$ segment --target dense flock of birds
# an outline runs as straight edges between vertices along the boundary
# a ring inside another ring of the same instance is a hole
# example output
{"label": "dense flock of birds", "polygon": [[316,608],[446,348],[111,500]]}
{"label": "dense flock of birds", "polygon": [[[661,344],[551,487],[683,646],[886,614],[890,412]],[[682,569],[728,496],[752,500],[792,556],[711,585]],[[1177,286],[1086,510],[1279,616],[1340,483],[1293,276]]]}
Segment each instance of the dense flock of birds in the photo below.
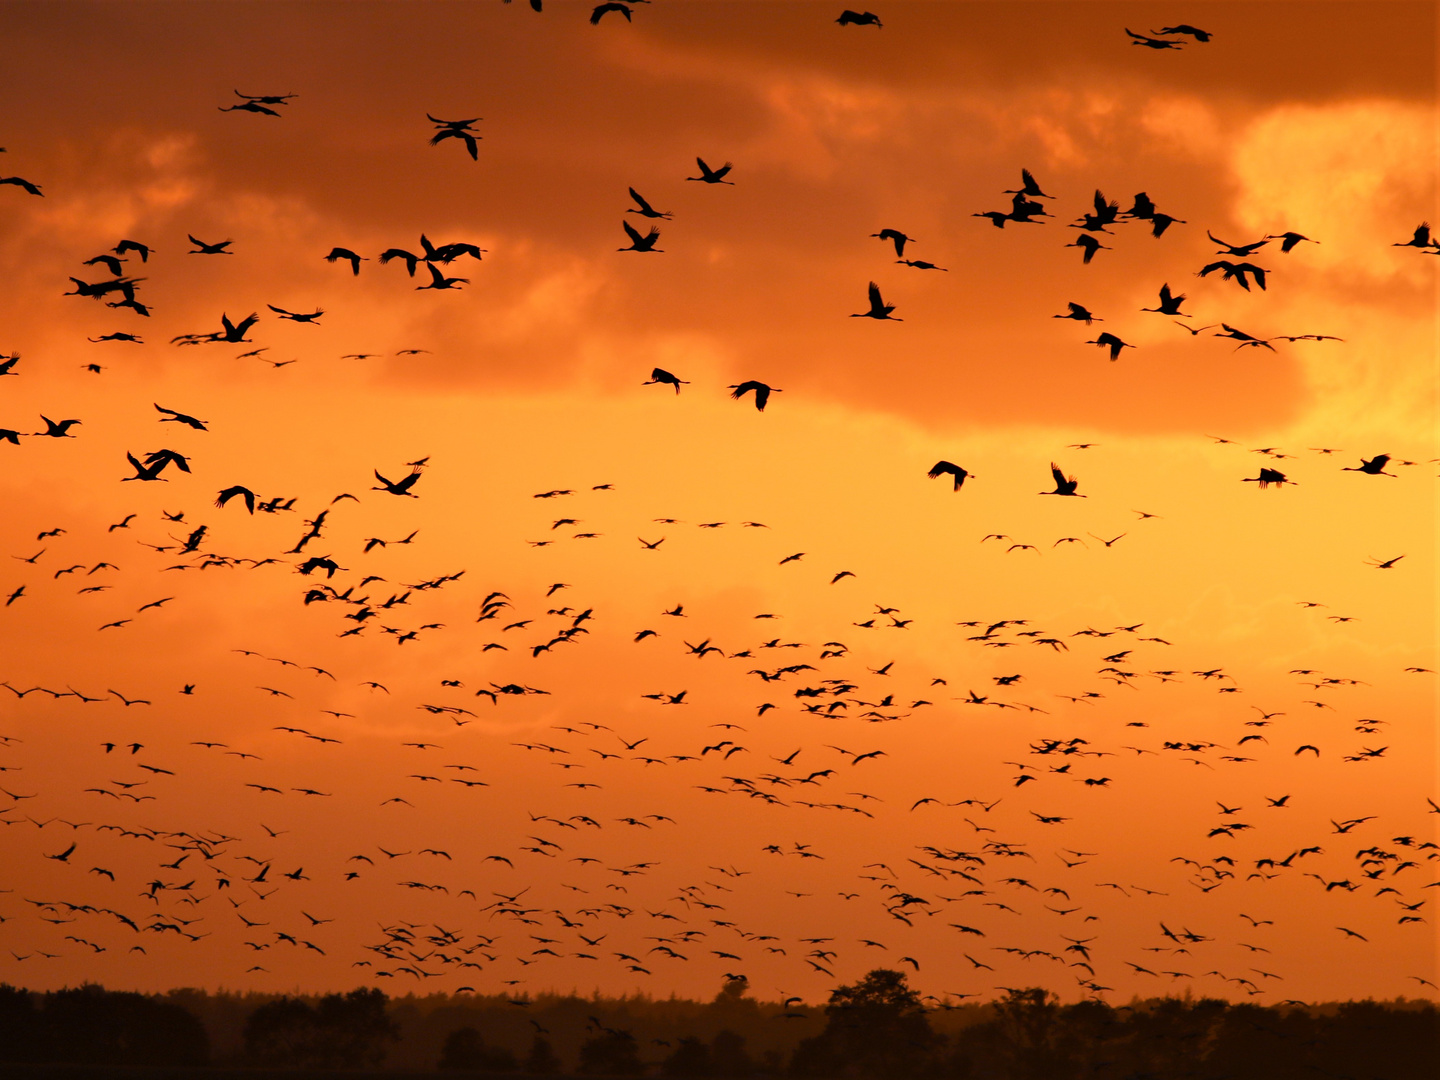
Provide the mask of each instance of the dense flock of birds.
{"label": "dense flock of birds", "polygon": [[[707,962],[727,978],[838,978],[867,963],[936,967],[968,988],[931,996],[940,1005],[983,994],[1002,976],[1102,993],[1143,976],[1158,988],[1283,997],[1283,963],[1268,944],[1286,912],[1263,899],[1272,882],[1305,885],[1308,904],[1334,911],[1331,934],[1362,945],[1397,926],[1421,963],[1440,848],[1424,835],[1433,800],[1400,825],[1376,815],[1331,818],[1329,831],[1293,846],[1268,837],[1320,789],[1304,772],[1322,759],[1363,769],[1391,756],[1386,720],[1362,716],[1351,700],[1361,680],[1302,666],[1291,673],[1305,697],[1273,710],[1240,703],[1241,685],[1219,665],[1176,665],[1162,659],[1174,643],[1135,624],[1043,627],[1026,618],[958,617],[951,628],[977,662],[966,677],[861,659],[918,622],[894,605],[856,600],[853,619],[819,643],[772,631],[783,612],[756,612],[750,636],[723,642],[702,608],[677,602],[639,626],[617,627],[580,583],[484,581],[463,568],[393,579],[381,574],[388,551],[424,547],[422,534],[374,536],[363,520],[367,502],[423,498],[429,457],[371,467],[369,489],[316,498],[268,491],[200,465],[210,421],[155,401],[156,418],[182,447],[126,452],[127,472],[86,482],[204,487],[215,513],[140,509],[88,536],[49,523],[34,535],[39,550],[8,553],[1,609],[5,636],[23,635],[27,608],[104,602],[122,575],[179,583],[134,610],[103,609],[80,657],[173,603],[200,598],[210,570],[299,575],[296,607],[328,611],[334,636],[411,642],[467,634],[468,671],[424,672],[425,699],[403,703],[385,682],[236,644],[229,666],[253,686],[254,734],[241,743],[206,734],[201,682],[116,689],[75,679],[48,686],[2,670],[0,821],[8,850],[39,844],[47,875],[39,889],[10,857],[0,895],[6,978],[23,982],[31,964],[149,952],[161,938],[238,957],[233,976],[292,970],[275,953],[335,955],[366,975],[448,990],[543,987],[552,961],[580,959],[664,983],[674,963]],[[1135,783],[1165,759],[1213,775],[1216,811],[1154,881],[1094,880],[1100,854],[1068,840],[1076,800]],[[296,836],[282,826],[292,800],[359,804],[341,766],[316,764],[352,743],[373,744],[343,707],[358,696],[419,713],[431,733],[386,751],[394,791],[367,812],[415,813],[393,827],[412,838],[395,850],[351,834]],[[705,705],[704,692],[671,683],[640,694],[650,726],[595,719],[579,684],[552,678],[545,666],[595,635],[634,650],[633,671],[645,671],[655,650],[750,688],[743,715]],[[914,739],[888,742],[885,733],[939,714],[1013,717],[1004,737],[1022,748],[989,780],[903,794],[905,776],[869,779],[913,754]],[[1215,692],[1231,731],[1223,742],[1136,719],[1075,735],[1076,718],[1105,708],[1108,694],[1172,684]],[[140,319],[151,316],[136,269],[164,266],[163,249],[127,237],[81,263],[110,275],[71,277],[71,295]],[[1137,192],[1128,211],[1098,190],[1069,226],[1088,265],[1120,228],[1139,226],[1157,240],[1185,222]],[[1238,245],[1206,232],[1219,257],[1194,271],[1264,292],[1273,269],[1253,262],[1265,250],[1299,258],[1316,240],[1284,224]],[[683,839],[700,816],[742,818],[737,803],[773,813],[775,837],[741,860],[710,862]],[[615,484],[539,491],[540,504],[567,508],[538,523],[534,549],[605,538],[588,525]],[[451,266],[490,254],[473,242],[420,243],[373,253],[376,264],[402,263],[418,289],[459,291]],[[1248,350],[1340,339],[1316,332],[1260,337],[1220,319],[1200,326],[1167,281],[1149,313]],[[28,781],[51,724],[100,733],[62,791]],[[242,834],[166,814],[187,779],[264,824]],[[994,227],[1048,224],[1055,200],[1026,168],[1006,210],[976,211]],[[633,186],[623,225],[627,253],[660,254],[662,212]],[[658,518],[630,524],[642,551],[660,553],[677,529],[766,531],[765,523]],[[174,336],[173,346],[249,345],[263,318],[222,313],[218,327]],[[233,514],[272,516],[286,539],[261,552],[238,552],[224,525]],[[83,418],[39,416],[39,424],[0,428],[3,443],[83,438]],[[456,142],[478,163],[481,119],[428,117],[431,146]],[[487,799],[522,755],[554,767],[554,783]],[[1362,483],[1389,483],[1418,463],[1373,450],[1346,467]],[[1138,953],[1111,946],[1104,914],[1123,902],[1147,925]],[[1231,776],[1246,766],[1271,769],[1278,788],[1261,802],[1231,805]],[[928,814],[934,841],[876,858],[856,854]],[[871,233],[909,269],[944,273],[900,227]],[[219,109],[281,119],[297,94],[241,94]],[[1129,39],[1156,51],[1212,41],[1206,30],[1180,24]],[[823,896],[843,909],[804,908],[809,936],[772,930],[778,905]],[[1259,447],[1258,488],[1292,485],[1290,452]],[[183,727],[146,725],[162,696],[196,702]],[[1043,496],[1086,499],[1081,480],[1052,460]],[[763,413],[782,388],[749,378],[727,388]],[[461,814],[474,824],[463,849],[435,840],[437,818]],[[243,240],[189,237],[187,257],[224,258]],[[740,184],[735,165],[697,159],[696,183]],[[857,318],[902,322],[873,281]],[[634,810],[586,812],[590,792],[634,793]],[[829,567],[814,580],[820,589],[860,589],[864,573]],[[748,882],[762,860],[784,860],[785,890]],[[372,257],[338,244],[321,257],[358,275]],[[944,459],[927,470],[958,493],[975,474]],[[1114,548],[1129,534],[1065,536],[1048,545]],[[1073,299],[1051,317],[1092,326],[1105,318]],[[1088,340],[1116,362],[1133,345],[1107,330]],[[1183,901],[1205,896],[1207,925],[1164,912]],[[643,384],[680,393],[691,381],[657,366]],[[994,532],[980,541],[1025,556],[1043,548]],[[327,313],[268,306],[277,319],[314,325]],[[135,328],[88,339],[96,344],[144,345]],[[1354,619],[1306,598],[1303,613],[1343,624]],[[1440,252],[1425,223],[1399,246]],[[824,820],[829,843],[793,838],[807,821]],[[839,25],[882,28],[875,14],[844,11]],[[632,17],[632,4],[602,3],[589,18]],[[25,377],[19,353],[0,357],[0,376]],[[43,198],[41,183],[1,176],[0,183]],[[1405,554],[1386,553],[1369,565],[1402,573]],[[976,677],[1004,649],[1014,670]],[[1072,679],[1071,694],[1042,692],[1048,678]],[[309,782],[292,779],[297,760],[320,769]],[[374,885],[361,904],[338,891]],[[136,570],[136,539],[153,566]],[[444,621],[468,608],[469,629]],[[1313,446],[1318,463],[1342,451]],[[800,565],[803,549],[772,561]],[[1135,529],[1159,517],[1137,509]],[[1042,656],[1050,676],[1027,673]],[[1416,664],[1403,677],[1434,676]]]}

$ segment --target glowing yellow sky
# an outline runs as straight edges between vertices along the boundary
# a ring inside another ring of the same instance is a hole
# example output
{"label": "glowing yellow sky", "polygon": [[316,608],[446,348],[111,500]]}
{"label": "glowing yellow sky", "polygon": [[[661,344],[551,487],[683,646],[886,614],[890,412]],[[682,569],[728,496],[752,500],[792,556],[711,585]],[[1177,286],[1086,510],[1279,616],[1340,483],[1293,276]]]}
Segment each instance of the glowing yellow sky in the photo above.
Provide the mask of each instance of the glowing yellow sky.
{"label": "glowing yellow sky", "polygon": [[[1265,1000],[1412,994],[1436,976],[1435,893],[1435,675],[1435,643],[1436,273],[1440,257],[1396,244],[1436,213],[1434,7],[1417,4],[1197,4],[1184,16],[1215,39],[1157,52],[1125,39],[1177,16],[1150,4],[887,4],[883,30],[836,26],[826,4],[658,2],[589,26],[586,7],[551,1],[538,16],[522,4],[4,5],[3,174],[41,184],[43,199],[0,185],[1,351],[22,357],[0,384],[0,425],[26,437],[0,446],[0,598],[25,591],[0,613],[0,817],[0,978],[16,984],[337,989],[369,978],[388,989],[711,993],[724,972],[813,1000],[878,964],[916,957],[915,985],[935,996],[1041,984],[1063,995],[1193,992]],[[1089,266],[1068,244],[1097,187],[1126,208],[1139,190],[1180,221],[1161,237],[1122,219]],[[61,293],[126,236],[156,249],[124,263],[151,318]],[[1250,257],[1272,272],[1264,292],[1195,273],[1218,254],[1206,231],[1237,245],[1293,229],[1315,241]],[[369,951],[399,921],[444,926],[485,949],[412,963]],[[449,265],[462,289],[424,292],[383,249],[419,249],[419,235],[486,249]],[[1025,166],[1054,198],[1046,224],[995,227],[971,214],[1005,208]],[[660,254],[620,253],[631,185],[662,211]],[[192,458],[162,483],[126,482],[126,458],[166,447]],[[427,117],[483,117],[477,162],[453,139],[431,148]],[[254,311],[263,314],[246,345],[169,345]],[[253,515],[214,496],[233,484],[296,500],[293,512]],[[302,601],[322,580],[295,571],[312,554],[340,564],[329,586],[371,605]],[[223,111],[237,91],[297,95],[276,117]],[[1152,308],[1162,282],[1185,294],[1195,337]],[[903,322],[853,320],[873,279]],[[763,415],[725,389],[750,378],[779,388]],[[733,164],[734,186],[691,183],[695,156]],[[424,457],[413,500],[372,489]],[[1048,498],[1051,460],[1079,477],[1082,499]],[[905,253],[945,271],[898,266],[883,227],[916,237]],[[41,416],[82,419],[71,440],[34,437]],[[963,491],[925,474],[941,458],[971,470]],[[1221,322],[1275,342],[1273,352],[1215,338]],[[234,255],[188,255],[188,236],[233,240]],[[367,257],[358,276],[321,258],[337,244]],[[1114,364],[1088,340],[1103,330],[1133,345]],[[206,420],[208,432],[160,422],[155,403]],[[1093,972],[1075,968],[1066,942],[1093,937]],[[532,656],[586,609],[585,635]],[[687,381],[681,393],[642,384],[657,365]],[[1383,452],[1393,478],[1341,471]],[[314,326],[279,320],[266,306],[325,313]],[[1072,740],[1094,756],[1033,753],[1046,740]],[[1260,467],[1281,468],[1295,484],[1258,491]],[[477,624],[483,598],[498,589],[512,606]],[[1053,320],[1073,300],[1105,321]],[[322,536],[287,554],[321,510]],[[477,697],[498,683],[549,693]],[[122,330],[145,343],[87,341]],[[203,523],[198,554],[177,549]]]}

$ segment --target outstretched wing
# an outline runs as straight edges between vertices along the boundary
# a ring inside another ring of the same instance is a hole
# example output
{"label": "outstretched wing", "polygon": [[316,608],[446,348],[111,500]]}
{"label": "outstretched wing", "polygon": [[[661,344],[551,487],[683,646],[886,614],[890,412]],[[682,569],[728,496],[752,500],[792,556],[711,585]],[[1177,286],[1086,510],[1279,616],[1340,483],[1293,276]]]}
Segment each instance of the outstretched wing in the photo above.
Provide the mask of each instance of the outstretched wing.
{"label": "outstretched wing", "polygon": [[634,244],[638,244],[642,242],[642,235],[626,221],[622,220],[622,225]]}
{"label": "outstretched wing", "polygon": [[868,296],[872,309],[879,309],[883,308],[884,304],[878,285],[873,281],[868,284]]}
{"label": "outstretched wing", "polygon": [[1057,488],[1063,487],[1066,483],[1066,478],[1064,474],[1060,469],[1056,463],[1052,462],[1050,465],[1050,469]]}

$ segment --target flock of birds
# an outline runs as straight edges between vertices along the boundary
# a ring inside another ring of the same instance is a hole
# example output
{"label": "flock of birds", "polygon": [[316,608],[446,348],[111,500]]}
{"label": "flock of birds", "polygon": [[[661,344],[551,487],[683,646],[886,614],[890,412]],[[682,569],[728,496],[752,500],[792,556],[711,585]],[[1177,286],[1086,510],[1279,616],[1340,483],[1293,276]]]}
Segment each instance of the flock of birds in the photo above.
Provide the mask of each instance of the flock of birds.
{"label": "flock of birds", "polygon": [[[1283,710],[1241,705],[1242,685],[1220,665],[1166,662],[1172,643],[1144,625],[1042,626],[1027,618],[960,618],[932,632],[958,635],[966,660],[943,672],[867,658],[925,622],[889,603],[853,601],[854,618],[817,643],[773,632],[783,612],[755,612],[744,635],[692,601],[652,612],[643,625],[621,626],[583,584],[479,581],[466,570],[410,572],[426,544],[418,524],[402,536],[374,535],[364,521],[367,502],[422,499],[429,457],[373,469],[369,490],[308,498],[212,480],[185,445],[124,454],[131,473],[94,481],[203,487],[216,515],[141,509],[99,529],[50,525],[35,534],[40,550],[11,553],[1,611],[7,636],[23,634],[27,611],[103,602],[122,579],[173,580],[173,594],[95,618],[95,632],[123,635],[172,603],[202,603],[210,570],[301,576],[295,607],[328,612],[335,639],[390,637],[398,647],[445,636],[414,679],[423,692],[238,644],[222,668],[249,685],[247,709],[260,719],[240,737],[207,733],[204,680],[121,691],[76,677],[53,686],[4,670],[0,821],[10,851],[38,849],[40,873],[7,856],[0,905],[7,980],[24,982],[29,964],[120,956],[168,947],[248,956],[233,976],[294,972],[297,956],[338,957],[366,976],[449,990],[540,987],[557,962],[585,961],[664,982],[676,963],[707,963],[725,978],[837,979],[877,961],[970,981],[930,997],[941,1006],[986,993],[996,972],[1099,994],[1145,984],[1272,998],[1283,993],[1275,926],[1291,917],[1265,893],[1304,887],[1307,903],[1346,912],[1330,933],[1359,944],[1397,927],[1420,955],[1440,848],[1420,823],[1435,801],[1399,825],[1373,815],[1329,819],[1331,829],[1292,847],[1280,822],[1320,796],[1318,761],[1364,767],[1389,758],[1387,724],[1346,703],[1361,679],[1297,667],[1296,700]],[[1159,766],[1204,771],[1218,809],[1191,829],[1193,844],[1146,881],[1097,879],[1110,854],[1079,847],[1076,800],[1135,785]],[[912,729],[934,716],[1013,719],[999,735],[1019,758],[943,790],[907,787],[919,764]],[[701,686],[655,685],[601,723],[577,682],[546,670],[590,641],[633,651],[633,672],[694,670]],[[1171,684],[1211,693],[1224,717],[1198,736],[1140,719],[1096,723],[1112,692],[1160,694]],[[110,278],[70,278],[73,296],[149,318],[136,275],[158,249],[129,237],[82,262]],[[1157,239],[1182,221],[1139,192],[1127,211],[1098,191],[1071,226],[1088,265],[1116,226],[1139,222]],[[587,526],[615,484],[538,491],[540,504],[582,507],[536,523],[535,550],[605,536]],[[1237,245],[1207,234],[1221,257],[1197,270],[1264,291],[1271,271],[1250,261],[1271,243],[1285,256],[1313,239],[1289,228]],[[418,251],[392,246],[374,257],[430,276],[420,289],[459,290],[450,264],[488,254],[475,243],[421,238]],[[1149,311],[1185,329],[1273,351],[1275,342],[1339,340],[1328,334],[1253,335],[1222,320],[1200,327],[1168,282]],[[361,694],[389,715],[418,712],[426,734],[385,748],[383,768],[350,703]],[[751,816],[775,835],[742,857],[708,859],[685,835],[708,817],[732,822],[735,839],[752,835]],[[35,784],[52,724],[97,735],[54,789]],[[976,213],[996,227],[1045,224],[1050,197],[1027,168],[1007,210]],[[766,524],[657,518],[625,524],[657,559],[676,529],[766,531]],[[238,514],[304,524],[263,552],[248,552],[227,534],[226,517]],[[225,314],[219,328],[176,335],[174,346],[251,344],[262,317]],[[1257,762],[1299,789],[1232,806],[1236,771]],[[628,213],[651,223],[644,234],[625,219],[626,253],[659,254],[661,212],[632,186]],[[344,806],[330,835],[277,827],[295,799]],[[456,141],[478,162],[479,120],[429,116],[432,146]],[[0,428],[0,441],[81,438],[82,419],[40,417],[44,431]],[[155,401],[156,420],[201,447],[211,422]],[[1153,50],[1211,41],[1210,33],[1184,24],[1129,38]],[[410,837],[393,851],[340,824],[408,812],[389,832]],[[907,254],[915,238],[892,226],[872,234],[905,266],[930,273],[947,269]],[[297,94],[248,95],[219,109],[278,119]],[[1258,487],[1291,485],[1280,447],[1262,447]],[[1344,470],[1375,478],[1418,463],[1377,452]],[[1085,499],[1079,478],[1050,461],[1048,497]],[[762,412],[781,388],[750,378],[727,388]],[[859,854],[919,828],[933,839],[883,857]],[[901,322],[872,281],[860,319]],[[944,459],[927,471],[959,492],[974,473]],[[699,184],[732,186],[734,167],[697,160]],[[228,257],[237,241],[189,237],[194,257]],[[816,588],[857,589],[864,572],[827,569]],[[322,257],[359,275],[369,257],[339,245]],[[680,393],[690,381],[656,366],[645,383]],[[1088,341],[1116,360],[1131,345],[1107,330]],[[327,313],[268,306],[278,319],[314,325]],[[459,816],[484,825],[458,847],[447,821]],[[1440,254],[1424,223],[1403,246]],[[1073,300],[1055,320],[1105,321]],[[840,25],[882,27],[878,16],[845,10]],[[115,331],[89,341],[144,345],[138,331]],[[338,762],[356,742],[367,784]],[[1144,930],[1106,934],[1117,908]],[[630,4],[603,3],[589,19],[633,15]],[[154,557],[151,571],[133,569],[134,537]],[[0,357],[0,377],[27,374],[16,354]],[[183,726],[141,720],[151,711],[185,716]],[[0,179],[38,197],[42,186],[14,176]],[[1007,552],[1040,551],[993,532]],[[199,810],[197,792],[228,804]],[[981,676],[1006,649],[1007,669]],[[1204,896],[1205,927],[1188,914]],[[1370,561],[1393,571],[1404,554]]]}

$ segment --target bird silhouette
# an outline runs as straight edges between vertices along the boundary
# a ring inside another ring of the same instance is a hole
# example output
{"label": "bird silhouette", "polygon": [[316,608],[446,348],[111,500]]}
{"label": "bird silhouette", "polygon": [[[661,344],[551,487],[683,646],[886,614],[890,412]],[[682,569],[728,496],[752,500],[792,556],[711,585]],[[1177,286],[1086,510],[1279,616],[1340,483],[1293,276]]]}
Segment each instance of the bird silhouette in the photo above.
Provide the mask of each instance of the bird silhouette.
{"label": "bird silhouette", "polygon": [[381,486],[372,487],[372,490],[383,491],[391,494],[415,498],[416,497],[410,489],[415,485],[422,474],[419,468],[412,467],[412,471],[398,481],[390,481],[374,469],[374,475],[380,482]]}
{"label": "bird silhouette", "polygon": [[1154,49],[1181,49],[1182,45],[1180,42],[1142,35],[1125,28],[1125,32],[1132,40],[1131,45],[1138,45]]}
{"label": "bird silhouette", "polygon": [[1220,246],[1219,254],[1243,258],[1247,258],[1269,242],[1270,237],[1265,237],[1258,241],[1242,245],[1235,245],[1214,236],[1212,232],[1207,229],[1206,234],[1210,240]]}
{"label": "bird silhouette", "polygon": [[1278,470],[1267,468],[1261,468],[1258,476],[1254,478],[1244,478],[1244,482],[1257,482],[1262,489],[1271,485],[1282,486],[1287,483],[1294,484],[1294,480],[1289,480],[1285,474]]}
{"label": "bird silhouette", "polygon": [[1208,264],[1197,273],[1202,278],[1215,271],[1223,271],[1223,280],[1234,280],[1246,291],[1250,290],[1248,275],[1253,276],[1256,283],[1263,292],[1266,288],[1266,275],[1270,271],[1248,262],[1235,263],[1227,260],[1219,260]]}
{"label": "bird silhouette", "polygon": [[35,435],[56,438],[72,438],[77,437],[69,433],[71,428],[82,423],[80,419],[68,419],[57,422],[41,414],[41,418],[47,427],[45,431],[33,433]]}
{"label": "bird silhouette", "polygon": [[431,275],[431,284],[416,287],[416,291],[454,289],[461,283],[468,284],[471,279],[460,277],[447,277],[432,263],[427,263],[427,268]]}
{"label": "bird silhouette", "polygon": [[1371,475],[1380,475],[1394,477],[1395,475],[1384,471],[1386,465],[1392,459],[1386,454],[1380,454],[1368,460],[1362,458],[1362,464],[1357,467],[1342,467],[1342,471],[1355,471]]}
{"label": "bird silhouette", "polygon": [[1186,313],[1179,310],[1181,305],[1186,298],[1184,294],[1178,295],[1173,295],[1167,282],[1161,286],[1159,294],[1159,306],[1155,308],[1141,308],[1142,312],[1156,312],[1173,316],[1177,315],[1188,317]]}
{"label": "bird silhouette", "polygon": [[1082,321],[1089,326],[1094,321],[1104,321],[1083,306],[1072,301],[1067,303],[1068,312],[1064,314],[1051,315],[1052,318]]}
{"label": "bird silhouette", "polygon": [[1176,26],[1168,27],[1151,33],[1158,35],[1188,35],[1194,37],[1199,43],[1208,43],[1213,35],[1209,32],[1187,24],[1181,24]]}
{"label": "bird silhouette", "polygon": [[651,385],[660,384],[673,386],[677,396],[680,392],[680,386],[689,384],[687,380],[682,380],[670,372],[662,368],[657,367],[652,370],[651,378],[640,385]]}
{"label": "bird silhouette", "polygon": [[1077,493],[1078,481],[1074,475],[1066,477],[1057,464],[1053,462],[1050,465],[1050,470],[1055,483],[1055,490],[1048,492],[1043,492],[1039,494],[1078,497],[1086,497]]}
{"label": "bird silhouette", "polygon": [[1033,175],[1028,168],[1022,168],[1021,172],[1022,178],[1022,187],[1018,189],[1009,189],[1003,192],[1007,194],[1019,194],[1031,198],[1054,198],[1041,190]]}
{"label": "bird silhouette", "polygon": [[1097,250],[1113,250],[1101,244],[1097,238],[1087,233],[1081,233],[1073,243],[1064,246],[1081,248],[1084,252],[1083,263],[1087,265],[1091,262]]}
{"label": "bird silhouette", "polygon": [[271,305],[266,305],[270,310],[276,313],[283,319],[304,323],[316,324],[319,318],[325,314],[321,308],[309,313],[296,313]]}
{"label": "bird silhouette", "polygon": [[914,242],[914,238],[910,237],[902,232],[891,228],[885,228],[875,234],[870,234],[872,238],[876,238],[884,242],[893,242],[896,258],[901,260],[904,256],[904,249],[907,243]]}
{"label": "bird silhouette", "polygon": [[1117,336],[1108,332],[1103,332],[1096,339],[1085,342],[1109,349],[1109,358],[1112,362],[1117,360],[1122,348],[1135,347],[1124,342]]}
{"label": "bird silhouette", "polygon": [[884,304],[878,285],[873,281],[868,284],[869,311],[859,313],[852,313],[850,317],[866,317],[878,320],[904,321],[891,315],[896,306]]}
{"label": "bird silhouette", "polygon": [[739,400],[747,393],[753,391],[755,407],[759,411],[763,412],[772,392],[781,392],[779,388],[774,388],[758,381],[750,380],[729,387],[732,399]]}
{"label": "bird silhouette", "polygon": [[846,8],[836,21],[839,25],[874,26],[881,29],[882,24],[878,16],[870,12],[856,12]]}
{"label": "bird silhouette", "polygon": [[633,251],[645,253],[660,253],[664,249],[659,249],[654,246],[661,234],[657,226],[651,226],[647,234],[643,236],[627,221],[622,221],[622,226],[631,240],[631,246],[616,250],[623,251]]}
{"label": "bird silhouette", "polygon": [[945,460],[939,460],[927,473],[928,477],[934,479],[947,474],[953,476],[953,491],[959,491],[967,478],[972,475],[963,468]]}
{"label": "bird silhouette", "polygon": [[8,177],[0,177],[0,185],[8,185],[17,186],[31,195],[43,197],[43,193],[39,185],[18,176],[12,176]]}
{"label": "bird silhouette", "polygon": [[711,169],[703,159],[697,157],[696,161],[702,175],[698,177],[687,177],[687,181],[695,181],[713,184],[721,183],[733,185],[733,181],[723,179],[732,169],[732,165],[729,161],[717,169]]}
{"label": "bird silhouette", "polygon": [[1293,231],[1288,231],[1280,234],[1268,235],[1264,239],[1271,240],[1282,240],[1281,250],[1283,254],[1289,254],[1300,242],[1320,243],[1304,235]]}
{"label": "bird silhouette", "polygon": [[192,235],[188,235],[188,239],[197,247],[188,253],[195,254],[217,255],[216,254],[230,255],[235,253],[227,250],[234,241],[229,239],[214,243],[208,243],[200,240]]}
{"label": "bird silhouette", "polygon": [[446,139],[457,139],[462,141],[473,161],[478,159],[478,141],[481,137],[473,129],[474,124],[482,121],[480,117],[460,120],[442,120],[426,113],[426,117],[437,127],[428,144],[434,147]]}
{"label": "bird silhouette", "polygon": [[[589,18],[590,25],[597,25],[606,14],[613,13],[622,14],[627,22],[632,21],[631,8],[627,4],[612,1],[603,3],[594,8]],[[648,2],[648,0],[631,0],[631,2]]]}
{"label": "bird silhouette", "polygon": [[1416,227],[1410,240],[1402,243],[1395,243],[1390,246],[1404,246],[1422,249],[1433,248],[1440,248],[1440,244],[1432,237],[1429,222],[1423,222]]}
{"label": "bird silhouette", "polygon": [[671,212],[663,212],[655,210],[646,199],[631,186],[628,190],[632,199],[636,202],[638,209],[633,208],[627,209],[625,213],[633,213],[649,218],[669,219],[673,216]]}
{"label": "bird silhouette", "polygon": [[341,260],[349,261],[354,276],[358,276],[360,271],[359,262],[368,260],[349,249],[341,247],[333,247],[331,251],[324,257],[325,261],[332,263]]}

